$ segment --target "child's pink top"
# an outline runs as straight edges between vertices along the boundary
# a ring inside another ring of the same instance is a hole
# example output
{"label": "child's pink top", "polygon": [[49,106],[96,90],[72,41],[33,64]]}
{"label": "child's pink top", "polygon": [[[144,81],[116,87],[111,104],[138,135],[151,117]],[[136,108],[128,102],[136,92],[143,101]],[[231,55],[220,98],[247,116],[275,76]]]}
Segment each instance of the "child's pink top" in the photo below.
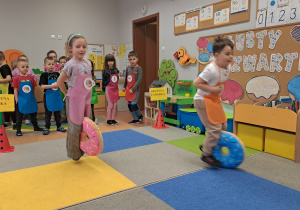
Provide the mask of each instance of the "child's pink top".
{"label": "child's pink top", "polygon": [[[37,77],[31,69],[29,69],[27,73],[27,75],[29,75],[33,77],[36,83],[37,80]],[[12,80],[13,82],[13,78],[18,75],[19,75],[19,70],[20,69],[16,68],[12,71]]]}

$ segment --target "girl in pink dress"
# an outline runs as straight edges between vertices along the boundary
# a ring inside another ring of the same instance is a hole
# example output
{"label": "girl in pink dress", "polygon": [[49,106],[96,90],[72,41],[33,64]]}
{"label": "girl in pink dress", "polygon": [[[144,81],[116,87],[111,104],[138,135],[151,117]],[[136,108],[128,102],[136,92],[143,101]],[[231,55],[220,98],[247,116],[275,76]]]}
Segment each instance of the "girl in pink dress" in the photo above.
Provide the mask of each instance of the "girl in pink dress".
{"label": "girl in pink dress", "polygon": [[[65,96],[66,104],[66,110],[68,123],[67,144],[67,156],[71,158],[76,161],[79,160],[84,153],[80,148],[80,136],[83,128],[82,125],[84,117],[90,117],[91,107],[90,102],[91,102],[93,82],[91,72],[92,70],[90,61],[84,59],[87,49],[87,44],[86,40],[82,35],[78,34],[73,34],[68,37],[67,43],[67,50],[72,54],[72,58],[65,64],[61,74],[60,75],[57,82],[59,87]],[[68,91],[66,88],[64,82],[66,81],[68,84]]]}
{"label": "girl in pink dress", "polygon": [[115,117],[116,111],[117,102],[119,99],[119,95],[118,82],[119,78],[118,74],[119,72],[117,68],[116,67],[116,63],[115,58],[112,54],[108,54],[105,58],[105,62],[104,66],[105,68],[102,73],[102,77],[103,81],[102,85],[104,92],[105,90],[106,99],[108,103],[107,110],[107,124],[110,125],[118,125],[118,122],[115,121]]}

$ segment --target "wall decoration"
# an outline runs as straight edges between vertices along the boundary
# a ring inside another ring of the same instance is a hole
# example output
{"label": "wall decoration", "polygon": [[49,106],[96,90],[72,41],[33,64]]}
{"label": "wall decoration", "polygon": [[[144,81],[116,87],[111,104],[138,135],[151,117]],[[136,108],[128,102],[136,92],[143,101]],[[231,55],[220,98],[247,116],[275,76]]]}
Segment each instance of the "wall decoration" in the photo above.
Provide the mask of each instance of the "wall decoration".
{"label": "wall decoration", "polygon": [[277,98],[277,96],[280,90],[279,82],[274,77],[268,76],[258,76],[251,78],[247,83],[245,88],[248,98],[256,102],[266,102],[271,101]]}
{"label": "wall decoration", "polygon": [[160,64],[160,67],[158,73],[159,81],[167,81],[172,88],[174,88],[175,84],[175,82],[177,79],[178,73],[174,66],[174,62],[171,60],[169,60],[163,59]]}
{"label": "wall decoration", "polygon": [[206,49],[207,46],[209,42],[208,39],[204,38],[202,38],[200,37],[197,41],[197,45],[200,50],[202,50]]}
{"label": "wall decoration", "polygon": [[8,49],[10,50],[6,50],[2,53],[4,53],[7,64],[7,65],[11,66],[11,62],[14,60],[18,60],[18,58],[20,55],[24,55],[24,53],[18,50],[14,49]]}
{"label": "wall decoration", "polygon": [[247,56],[243,56],[243,64],[244,72],[253,72],[255,71],[257,56],[255,53],[253,56],[249,55]]}
{"label": "wall decoration", "polygon": [[291,30],[290,32],[291,36],[295,41],[300,42],[300,25],[296,25],[298,26],[294,26]]}
{"label": "wall decoration", "polygon": [[283,56],[279,53],[275,53],[277,54],[272,54],[271,56],[270,67],[270,71],[271,73],[276,72],[274,71],[281,72],[282,70],[282,66],[280,64],[283,59]]}
{"label": "wall decoration", "polygon": [[246,47],[249,48],[249,49],[254,47],[254,42],[255,44],[253,37],[254,39],[255,35],[253,31],[250,31],[246,33]]}
{"label": "wall decoration", "polygon": [[221,98],[222,102],[228,104],[234,104],[234,102],[242,98],[243,94],[243,90],[241,86],[238,82],[229,79],[226,83],[226,84],[222,93]]}
{"label": "wall decoration", "polygon": [[274,31],[272,30],[268,32],[269,37],[270,41],[269,48],[271,49],[275,49],[276,44],[278,40],[282,33],[282,32],[281,30],[277,30],[274,36]]}
{"label": "wall decoration", "polygon": [[264,68],[265,71],[269,71],[268,61],[267,56],[265,53],[261,53],[260,56],[259,61],[257,65],[257,69],[255,70],[260,71],[262,70],[260,69]]}
{"label": "wall decoration", "polygon": [[190,55],[186,53],[186,49],[184,47],[180,47],[178,51],[176,52],[175,52],[174,56],[178,61],[180,65],[186,66],[192,63],[196,63],[197,59],[195,57],[191,57]]}
{"label": "wall decoration", "polygon": [[263,49],[263,41],[265,36],[267,36],[267,32],[268,31],[264,30],[260,32],[257,32],[256,35],[257,39],[258,37],[258,49]]}
{"label": "wall decoration", "polygon": [[205,52],[201,52],[203,53],[200,53],[199,58],[198,56],[200,64],[205,65],[208,63],[211,57],[209,53]]}
{"label": "wall decoration", "polygon": [[236,35],[236,49],[239,51],[243,51],[244,47],[245,39],[245,35],[243,34],[238,34],[240,35]]}
{"label": "wall decoration", "polygon": [[88,44],[87,47],[86,58],[91,60],[94,64],[95,70],[103,70],[104,60],[104,45],[100,44]]}
{"label": "wall decoration", "polygon": [[294,59],[298,58],[298,53],[296,52],[294,53],[286,53],[284,56],[287,61],[287,63],[285,69],[286,72],[291,72],[292,67]]}
{"label": "wall decoration", "polygon": [[287,87],[290,98],[294,100],[300,100],[300,75],[297,75],[290,79],[290,81],[288,83]]}
{"label": "wall decoration", "polygon": [[[288,91],[287,89],[287,85],[291,78],[297,75],[300,75],[300,58],[299,54],[300,44],[300,36],[299,40],[292,36],[297,35],[296,29],[300,31],[300,27],[299,23],[294,23],[294,24],[275,26],[271,28],[259,29],[252,29],[222,34],[217,34],[212,36],[202,37],[203,38],[207,38],[209,42],[213,42],[217,36],[227,37],[231,35],[234,40],[234,55],[232,63],[231,71],[229,75],[229,79],[236,81],[243,87],[243,93],[242,100],[248,101],[253,100],[246,96],[248,96],[245,89],[246,85],[251,78],[262,76],[266,76],[274,78],[278,81],[280,88],[280,92],[276,95],[278,100],[280,96],[287,96]],[[237,50],[237,45],[241,43],[237,42],[238,35],[245,34],[252,34],[252,31],[255,35],[254,39],[253,37],[254,45],[252,48],[248,48],[246,43],[243,51]],[[199,72],[203,71],[205,66],[199,63],[198,68]],[[252,93],[253,98],[257,101],[262,94],[257,97]],[[271,97],[276,96],[274,92]],[[263,84],[266,81],[260,80]],[[199,50],[199,54],[204,51]],[[291,32],[295,29],[294,33]],[[271,42],[271,48],[269,45]],[[262,101],[267,99],[262,99]]]}

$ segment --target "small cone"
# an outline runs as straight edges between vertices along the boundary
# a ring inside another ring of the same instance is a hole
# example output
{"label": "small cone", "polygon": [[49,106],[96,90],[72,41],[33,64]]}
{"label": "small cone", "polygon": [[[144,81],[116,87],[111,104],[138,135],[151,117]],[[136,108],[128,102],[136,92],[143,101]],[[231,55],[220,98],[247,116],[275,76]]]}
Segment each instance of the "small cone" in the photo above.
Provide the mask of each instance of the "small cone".
{"label": "small cone", "polygon": [[14,146],[10,146],[5,130],[4,125],[1,125],[0,128],[0,153],[4,153],[13,152],[15,147]]}
{"label": "small cone", "polygon": [[162,112],[163,111],[159,110],[158,117],[157,116],[156,126],[152,126],[153,128],[157,129],[161,129],[170,128],[166,126],[165,126],[163,117]]}

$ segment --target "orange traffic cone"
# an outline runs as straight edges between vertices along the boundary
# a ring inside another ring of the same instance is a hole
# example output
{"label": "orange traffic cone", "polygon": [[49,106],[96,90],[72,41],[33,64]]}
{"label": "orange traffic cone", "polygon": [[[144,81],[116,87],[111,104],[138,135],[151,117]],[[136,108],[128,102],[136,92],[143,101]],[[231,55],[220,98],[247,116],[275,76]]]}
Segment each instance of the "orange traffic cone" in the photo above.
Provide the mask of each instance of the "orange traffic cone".
{"label": "orange traffic cone", "polygon": [[153,128],[157,129],[161,129],[170,128],[166,126],[165,126],[163,117],[162,112],[163,111],[159,110],[158,117],[157,116],[156,126],[152,126]]}
{"label": "orange traffic cone", "polygon": [[2,153],[13,152],[15,147],[14,146],[10,146],[5,130],[4,125],[1,125],[0,128],[0,153]]}

